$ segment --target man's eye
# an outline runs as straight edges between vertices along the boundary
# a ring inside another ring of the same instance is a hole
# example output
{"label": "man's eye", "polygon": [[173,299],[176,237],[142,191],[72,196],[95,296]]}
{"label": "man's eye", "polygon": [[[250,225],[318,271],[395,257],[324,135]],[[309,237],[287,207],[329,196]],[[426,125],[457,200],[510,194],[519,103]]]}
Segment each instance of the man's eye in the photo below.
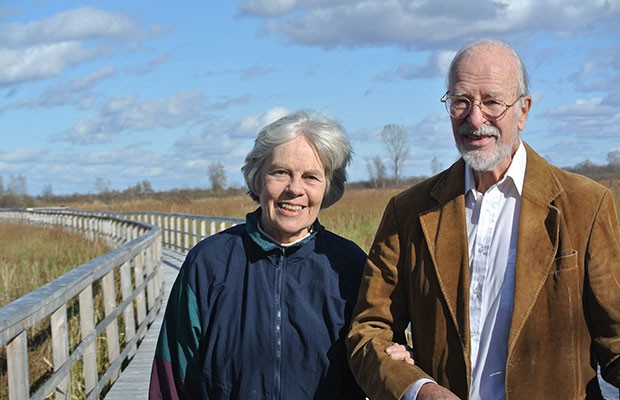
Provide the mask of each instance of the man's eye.
{"label": "man's eye", "polygon": [[483,105],[488,108],[500,108],[502,107],[504,103],[502,101],[496,100],[487,100],[483,102]]}

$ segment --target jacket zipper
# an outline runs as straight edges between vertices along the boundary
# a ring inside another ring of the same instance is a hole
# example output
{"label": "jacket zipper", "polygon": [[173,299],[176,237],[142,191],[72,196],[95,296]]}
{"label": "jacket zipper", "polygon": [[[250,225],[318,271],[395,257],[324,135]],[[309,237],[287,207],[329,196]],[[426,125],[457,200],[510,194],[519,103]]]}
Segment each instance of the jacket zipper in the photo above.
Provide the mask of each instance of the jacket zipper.
{"label": "jacket zipper", "polygon": [[283,248],[276,265],[275,276],[275,356],[276,354],[274,370],[274,399],[280,399],[282,394],[281,391],[281,373],[282,351],[282,303],[281,299],[282,291],[282,276],[285,258],[284,255],[285,250]]}

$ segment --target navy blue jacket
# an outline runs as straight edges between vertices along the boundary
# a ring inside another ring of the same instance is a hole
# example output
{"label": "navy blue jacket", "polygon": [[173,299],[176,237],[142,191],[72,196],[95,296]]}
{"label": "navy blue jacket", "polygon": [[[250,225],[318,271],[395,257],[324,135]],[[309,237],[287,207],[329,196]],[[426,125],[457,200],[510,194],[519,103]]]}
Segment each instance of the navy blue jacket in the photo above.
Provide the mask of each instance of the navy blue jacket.
{"label": "navy blue jacket", "polygon": [[291,247],[282,247],[267,240],[256,228],[259,211],[248,214],[247,223],[233,227],[203,240],[190,251],[173,286],[157,348],[152,372],[150,398],[235,399],[365,399],[349,370],[344,343],[367,255],[354,243],[324,229],[317,221],[309,238]]}

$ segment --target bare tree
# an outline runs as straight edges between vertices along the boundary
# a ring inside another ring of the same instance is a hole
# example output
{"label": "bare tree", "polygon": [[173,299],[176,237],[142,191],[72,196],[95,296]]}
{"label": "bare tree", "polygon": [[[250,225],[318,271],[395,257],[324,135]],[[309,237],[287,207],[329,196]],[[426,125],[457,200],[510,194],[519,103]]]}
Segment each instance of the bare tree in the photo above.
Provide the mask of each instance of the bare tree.
{"label": "bare tree", "polygon": [[51,183],[47,183],[43,188],[41,193],[41,197],[47,200],[51,199],[53,196],[53,188]]}
{"label": "bare tree", "polygon": [[443,168],[442,164],[441,163],[437,158],[438,157],[434,156],[431,161],[431,170],[433,175],[435,175],[439,173]]}
{"label": "bare tree", "polygon": [[378,188],[384,188],[386,184],[387,177],[386,168],[380,156],[375,156],[370,160],[366,157],[366,162],[367,168],[369,173],[370,181],[373,187]]}
{"label": "bare tree", "polygon": [[609,152],[608,151],[607,157],[608,165],[611,166],[620,166],[620,150],[614,150]]}
{"label": "bare tree", "polygon": [[106,194],[110,192],[110,190],[111,182],[101,177],[96,177],[95,180],[95,187],[99,195],[100,194]]}
{"label": "bare tree", "polygon": [[394,181],[397,186],[400,182],[403,165],[410,153],[410,148],[408,136],[408,133],[404,126],[395,124],[389,124],[384,126],[381,134],[382,140],[387,150],[392,166]]}
{"label": "bare tree", "polygon": [[27,196],[27,189],[26,178],[20,174],[16,177],[10,175],[9,180],[6,190],[8,194],[16,196]]}
{"label": "bare tree", "polygon": [[226,184],[226,176],[225,167],[222,163],[218,162],[212,162],[208,168],[208,173],[209,179],[211,183],[211,187],[213,191],[219,191],[223,190]]}

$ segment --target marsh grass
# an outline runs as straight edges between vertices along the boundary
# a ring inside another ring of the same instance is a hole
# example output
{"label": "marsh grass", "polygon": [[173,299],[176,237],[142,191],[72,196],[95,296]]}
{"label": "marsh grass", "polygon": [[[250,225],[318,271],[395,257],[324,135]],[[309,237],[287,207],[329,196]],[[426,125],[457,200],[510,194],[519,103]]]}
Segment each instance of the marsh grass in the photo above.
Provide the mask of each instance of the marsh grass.
{"label": "marsh grass", "polygon": [[[347,189],[342,199],[331,207],[320,212],[319,217],[322,224],[330,230],[354,241],[363,249],[368,252],[372,243],[373,238],[388,200],[405,188],[394,188],[392,189]],[[222,216],[243,218],[249,212],[253,211],[258,205],[246,195],[241,194],[225,197],[213,197],[191,200],[181,196],[178,200],[169,200],[158,201],[151,199],[144,199],[110,204],[98,203],[81,203],[67,204],[71,207],[95,210],[103,210],[133,212],[140,211],[155,211],[173,213],[185,213],[209,216]],[[604,180],[599,183],[610,188],[614,196],[617,207],[620,206],[620,180]],[[620,218],[620,209],[617,210]]]}
{"label": "marsh grass", "polygon": [[[0,307],[40,287],[81,264],[106,253],[110,250],[104,242],[99,240],[89,241],[79,234],[68,232],[59,227],[45,228],[16,223],[2,222],[0,226],[0,295]],[[51,336],[50,319],[46,318],[28,331],[29,367],[29,380],[32,392],[46,381],[53,370],[52,361]],[[68,304],[69,333],[70,345],[72,349],[79,343],[79,316],[77,310],[77,300]],[[0,399],[8,398],[7,368],[5,348],[3,346],[0,350]],[[77,395],[80,387],[79,382],[72,384],[72,392]],[[104,309],[100,304],[96,310]],[[95,293],[101,291],[95,288]]]}
{"label": "marsh grass", "polygon": [[[320,222],[328,229],[354,241],[366,251],[368,251],[385,206],[390,197],[403,189],[360,189],[358,190],[347,190],[341,200],[329,208],[322,210],[319,215]],[[236,195],[225,197],[214,197],[192,200],[182,199],[178,202],[169,200],[163,201],[158,201],[151,199],[136,200],[111,204],[95,203],[83,204],[77,203],[68,205],[75,208],[129,212],[144,211],[154,211],[172,213],[185,213],[209,216],[220,216],[244,218],[246,214],[256,209],[258,205],[246,195]]]}

